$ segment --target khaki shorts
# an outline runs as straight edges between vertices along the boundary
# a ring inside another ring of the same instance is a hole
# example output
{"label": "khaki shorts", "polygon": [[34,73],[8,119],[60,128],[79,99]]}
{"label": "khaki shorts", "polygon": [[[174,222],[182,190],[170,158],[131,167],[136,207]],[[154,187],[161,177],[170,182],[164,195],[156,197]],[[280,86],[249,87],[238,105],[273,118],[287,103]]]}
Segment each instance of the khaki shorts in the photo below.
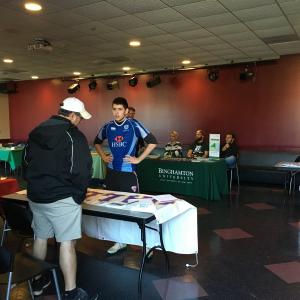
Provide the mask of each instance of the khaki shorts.
{"label": "khaki shorts", "polygon": [[52,203],[39,203],[28,201],[33,214],[33,218],[32,227],[37,238],[44,239],[55,237],[58,243],[59,242],[69,241],[81,238],[81,230],[82,210],[81,206],[74,201],[72,197],[67,197],[69,198],[62,199]]}

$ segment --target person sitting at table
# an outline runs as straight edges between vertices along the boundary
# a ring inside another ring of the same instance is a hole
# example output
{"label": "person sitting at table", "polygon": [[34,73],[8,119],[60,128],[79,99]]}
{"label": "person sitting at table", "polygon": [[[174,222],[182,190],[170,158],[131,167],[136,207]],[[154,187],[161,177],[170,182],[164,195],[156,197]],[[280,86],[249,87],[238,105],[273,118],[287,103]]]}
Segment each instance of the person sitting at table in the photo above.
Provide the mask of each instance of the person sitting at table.
{"label": "person sitting at table", "polygon": [[182,146],[180,142],[178,140],[179,135],[177,131],[174,130],[170,132],[170,142],[166,144],[165,148],[164,157],[168,157],[175,158],[182,157]]}
{"label": "person sitting at table", "polygon": [[193,158],[200,157],[207,158],[208,156],[208,145],[205,140],[204,131],[200,129],[198,129],[197,131],[196,129],[195,138],[196,138],[193,144],[189,147],[187,155],[188,158]]}
{"label": "person sitting at table", "polygon": [[227,133],[226,136],[225,140],[225,144],[221,147],[221,154],[220,156],[225,159],[226,164],[228,168],[234,168],[235,166],[238,154],[238,148],[236,143],[234,134],[230,133]]}

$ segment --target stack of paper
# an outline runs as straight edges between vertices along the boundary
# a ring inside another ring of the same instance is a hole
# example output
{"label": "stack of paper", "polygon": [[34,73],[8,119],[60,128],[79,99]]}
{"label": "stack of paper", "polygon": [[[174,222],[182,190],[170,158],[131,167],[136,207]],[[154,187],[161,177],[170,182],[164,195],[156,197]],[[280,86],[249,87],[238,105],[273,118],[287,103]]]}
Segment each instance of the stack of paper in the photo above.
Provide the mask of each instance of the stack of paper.
{"label": "stack of paper", "polygon": [[153,196],[153,199],[157,200],[160,203],[170,203],[174,202],[179,199],[170,194],[164,194],[162,195]]}

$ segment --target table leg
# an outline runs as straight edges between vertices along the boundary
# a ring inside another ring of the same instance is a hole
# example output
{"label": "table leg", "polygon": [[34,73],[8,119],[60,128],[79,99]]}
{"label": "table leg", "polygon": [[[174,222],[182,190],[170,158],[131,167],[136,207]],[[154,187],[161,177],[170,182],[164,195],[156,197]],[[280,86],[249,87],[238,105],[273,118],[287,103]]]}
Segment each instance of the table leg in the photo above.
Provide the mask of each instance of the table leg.
{"label": "table leg", "polygon": [[161,248],[162,249],[165,256],[166,266],[168,272],[169,269],[169,261],[167,251],[165,249],[163,241],[162,230],[162,224],[159,224],[159,234],[160,238]]}
{"label": "table leg", "polygon": [[143,244],[142,255],[141,263],[140,267],[138,283],[138,295],[139,299],[142,299],[142,279],[143,271],[145,263],[146,253],[146,235],[145,224],[143,223],[141,224],[139,224],[139,225],[141,232],[141,239]]}

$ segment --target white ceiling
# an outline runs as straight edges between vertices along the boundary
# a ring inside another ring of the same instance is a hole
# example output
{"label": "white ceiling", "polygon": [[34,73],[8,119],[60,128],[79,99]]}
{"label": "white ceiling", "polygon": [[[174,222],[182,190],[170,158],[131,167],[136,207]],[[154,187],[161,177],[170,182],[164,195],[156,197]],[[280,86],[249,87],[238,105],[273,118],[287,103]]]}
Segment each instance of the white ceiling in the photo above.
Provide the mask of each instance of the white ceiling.
{"label": "white ceiling", "polygon": [[[72,76],[73,71],[80,71],[84,77],[93,74],[122,74],[122,66],[130,66],[134,72],[180,68],[182,59],[192,60],[191,66],[214,65],[260,60],[275,59],[286,54],[300,53],[300,0],[108,0],[104,1],[88,0],[62,0],[40,1],[44,9],[37,13],[29,13],[23,9],[24,0],[0,0],[0,81],[9,78],[21,80],[30,79],[31,75],[37,75],[41,78],[51,78]],[[39,50],[35,51],[26,50],[28,45],[35,38],[44,38],[54,46],[52,51]],[[128,42],[134,38],[140,40],[142,44],[140,48],[130,48]],[[4,57],[14,58],[14,63],[9,65],[2,63]]]}

